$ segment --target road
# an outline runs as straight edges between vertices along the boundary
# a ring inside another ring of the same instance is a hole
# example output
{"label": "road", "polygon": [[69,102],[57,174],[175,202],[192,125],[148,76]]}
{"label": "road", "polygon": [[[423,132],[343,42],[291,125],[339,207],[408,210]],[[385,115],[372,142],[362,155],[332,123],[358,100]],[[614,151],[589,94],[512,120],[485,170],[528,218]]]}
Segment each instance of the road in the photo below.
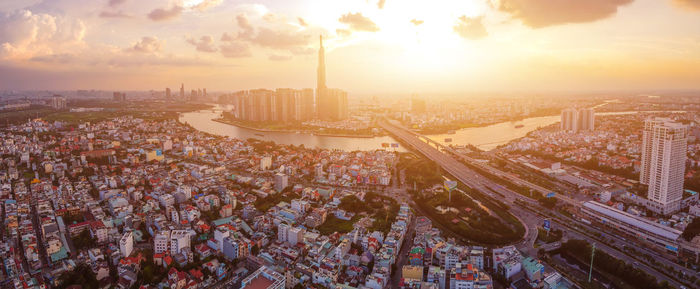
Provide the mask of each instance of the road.
{"label": "road", "polygon": [[[477,173],[451,156],[442,152],[423,140],[423,137],[397,124],[382,120],[377,123],[388,132],[428,158],[434,161],[459,181],[472,188],[493,197],[490,190],[502,195],[503,199],[497,201],[503,201],[511,207],[511,212],[529,230],[517,246],[529,253],[533,250],[532,245],[536,237],[537,226],[542,223],[544,218],[532,213],[527,212],[514,200],[519,200],[528,204],[537,203],[531,199],[512,191]],[[504,178],[519,185],[526,186],[545,194],[552,191],[503,172],[489,166],[482,166],[488,172],[498,177]],[[601,244],[597,248],[630,263],[636,262],[633,258],[605,244]],[[680,283],[653,269],[647,265],[639,266],[660,280],[667,280],[672,286],[680,287]],[[570,223],[562,224],[558,225],[574,237],[579,237],[590,242],[596,242],[589,237],[572,230],[568,230]],[[580,202],[557,193],[556,197],[560,200],[571,205],[580,206]],[[659,260],[665,264],[674,265],[673,267],[686,269],[668,260]],[[455,155],[459,155],[449,147],[445,147],[433,142],[437,146],[449,152],[451,150]],[[637,244],[629,243],[633,247],[638,248]],[[588,227],[595,232],[598,228]],[[579,226],[586,227],[582,222]]]}

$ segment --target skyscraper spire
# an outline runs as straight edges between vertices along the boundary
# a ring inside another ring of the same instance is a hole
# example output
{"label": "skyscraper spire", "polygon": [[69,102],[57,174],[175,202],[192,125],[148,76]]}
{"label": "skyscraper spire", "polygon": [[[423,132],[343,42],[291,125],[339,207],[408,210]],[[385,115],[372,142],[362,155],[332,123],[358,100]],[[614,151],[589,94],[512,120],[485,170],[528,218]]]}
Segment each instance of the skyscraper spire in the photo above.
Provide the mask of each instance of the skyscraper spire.
{"label": "skyscraper spire", "polygon": [[320,44],[318,64],[317,73],[317,89],[320,90],[327,88],[326,87],[325,62],[325,55],[322,38],[322,35],[320,35]]}

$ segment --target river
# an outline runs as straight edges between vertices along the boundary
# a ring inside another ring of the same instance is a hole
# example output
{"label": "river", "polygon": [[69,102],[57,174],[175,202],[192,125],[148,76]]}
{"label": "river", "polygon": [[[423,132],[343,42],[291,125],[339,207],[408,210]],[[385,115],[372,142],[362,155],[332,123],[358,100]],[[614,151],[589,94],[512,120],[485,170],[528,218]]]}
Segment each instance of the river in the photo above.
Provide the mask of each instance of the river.
{"label": "river", "polygon": [[[221,111],[208,109],[193,112],[183,113],[180,117],[180,122],[187,123],[198,130],[216,135],[225,136],[241,139],[255,138],[282,144],[303,145],[307,147],[316,147],[326,149],[339,149],[348,151],[359,150],[373,150],[382,148],[382,143],[398,143],[395,139],[389,136],[368,138],[320,136],[306,133],[280,132],[261,132],[218,122],[211,120],[219,117]],[[516,139],[524,137],[530,131],[559,122],[560,116],[534,117],[515,122],[504,122],[482,127],[468,128],[458,130],[453,134],[446,134],[426,135],[431,139],[444,144],[445,138],[451,138],[452,142],[446,144],[454,144],[461,145],[470,144],[484,150],[490,150]],[[616,112],[596,113],[597,116],[639,113],[635,111],[628,112]],[[399,147],[396,151],[406,151],[403,147]],[[222,109],[218,105],[215,109]],[[523,125],[517,129],[516,125]]]}
{"label": "river", "polygon": [[[180,117],[180,122],[187,123],[198,130],[216,135],[225,136],[241,139],[255,138],[267,141],[273,141],[280,144],[293,145],[303,145],[308,148],[339,149],[348,151],[361,150],[365,151],[378,149],[382,149],[382,143],[396,143],[396,140],[388,136],[367,138],[347,137],[319,136],[307,133],[281,132],[264,132],[258,131],[218,122],[211,120],[220,117],[220,112],[209,109],[186,113],[182,113]],[[400,147],[395,150],[402,152],[406,151],[404,148]]]}

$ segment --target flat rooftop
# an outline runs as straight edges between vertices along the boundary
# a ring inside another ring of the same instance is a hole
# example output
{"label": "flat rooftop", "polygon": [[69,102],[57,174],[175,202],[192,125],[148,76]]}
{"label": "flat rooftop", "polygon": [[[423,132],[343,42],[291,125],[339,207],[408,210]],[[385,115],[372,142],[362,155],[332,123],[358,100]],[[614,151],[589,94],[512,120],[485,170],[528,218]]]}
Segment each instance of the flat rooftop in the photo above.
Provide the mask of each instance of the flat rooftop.
{"label": "flat rooftop", "polygon": [[262,275],[262,274],[249,282],[244,288],[249,289],[266,289],[270,287],[274,282],[266,278]]}
{"label": "flat rooftop", "polygon": [[628,213],[602,204],[594,201],[584,202],[583,206],[602,215],[648,232],[673,240],[677,240],[680,236],[682,232],[676,229],[653,222],[643,218],[632,215]]}

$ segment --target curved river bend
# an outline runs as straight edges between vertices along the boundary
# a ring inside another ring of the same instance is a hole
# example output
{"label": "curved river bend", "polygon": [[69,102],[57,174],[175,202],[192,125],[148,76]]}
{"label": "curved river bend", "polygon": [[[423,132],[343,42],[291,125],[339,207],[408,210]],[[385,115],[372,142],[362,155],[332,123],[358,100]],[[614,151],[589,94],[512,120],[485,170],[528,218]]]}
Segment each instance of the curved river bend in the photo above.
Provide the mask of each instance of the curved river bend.
{"label": "curved river bend", "polygon": [[[180,122],[187,123],[198,130],[217,135],[243,139],[254,138],[284,144],[298,145],[302,144],[306,147],[316,147],[326,149],[339,149],[348,151],[359,150],[373,150],[382,148],[382,143],[397,143],[395,139],[389,136],[366,138],[321,136],[305,133],[283,132],[262,132],[219,122],[211,120],[219,117],[221,106],[217,106],[214,110],[203,110],[180,114]],[[515,122],[504,122],[482,127],[460,129],[454,134],[446,134],[428,135],[428,137],[440,143],[444,143],[445,138],[452,138],[451,144],[463,145],[470,144],[484,150],[490,150],[516,139],[524,137],[530,131],[559,122],[561,116],[547,116],[543,117],[534,117]],[[596,115],[629,114],[638,112],[615,112],[613,113],[596,113]],[[406,151],[402,146],[396,151]],[[523,127],[516,128],[516,124]]]}

